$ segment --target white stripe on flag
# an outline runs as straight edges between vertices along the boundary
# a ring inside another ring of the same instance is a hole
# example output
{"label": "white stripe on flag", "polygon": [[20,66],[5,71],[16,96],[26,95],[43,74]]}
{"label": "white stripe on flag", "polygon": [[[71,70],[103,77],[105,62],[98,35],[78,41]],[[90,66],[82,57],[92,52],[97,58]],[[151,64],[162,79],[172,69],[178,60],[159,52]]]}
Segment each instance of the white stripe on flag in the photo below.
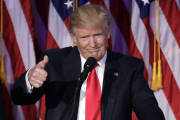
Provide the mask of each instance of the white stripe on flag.
{"label": "white stripe on flag", "polygon": [[54,7],[53,3],[50,1],[49,19],[49,21],[48,25],[50,33],[52,34],[57,43],[59,47],[64,48],[62,47],[72,46],[72,40],[68,31],[64,23],[58,14],[55,8]]}
{"label": "white stripe on flag", "polygon": [[15,33],[17,42],[20,50],[21,56],[23,60],[24,65],[26,69],[26,70],[30,68],[35,65],[35,59],[34,48],[31,35],[25,18],[24,15],[23,11],[19,2],[19,0],[14,1],[10,0],[5,0],[5,3],[7,8],[10,15],[10,17],[12,21]]}
{"label": "white stripe on flag", "polygon": [[145,66],[148,72],[148,81],[152,80],[151,79],[152,73],[152,68],[149,62],[149,40],[146,28],[144,25],[144,24],[140,17],[140,11],[138,6],[135,0],[134,2],[133,0],[132,5],[132,10],[131,27],[132,31],[135,41],[137,47],[141,54],[145,64]]}
{"label": "white stripe on flag", "polygon": [[180,11],[180,0],[176,0],[177,5]]}
{"label": "white stripe on flag", "polygon": [[159,90],[155,92],[154,93],[157,100],[159,104],[159,106],[162,110],[164,114],[166,120],[176,120],[176,119],[173,112],[170,107],[166,98],[166,96],[164,96],[164,93],[162,89],[160,90]]}
{"label": "white stripe on flag", "polygon": [[[174,38],[173,34],[161,9],[160,10],[160,34],[161,32],[160,37],[160,46],[163,53],[167,61],[172,72],[174,77],[175,77],[176,83],[177,83],[179,88],[180,88],[180,73],[179,75],[180,67],[180,51],[178,43],[176,41],[175,36]],[[150,19],[151,17],[150,23],[151,21],[151,27],[154,31],[154,15],[153,17],[154,9],[154,4],[153,2],[151,9],[152,13],[151,11],[151,15]],[[157,32],[158,28],[158,26],[156,30]],[[158,37],[159,36],[155,37],[158,38]]]}
{"label": "white stripe on flag", "polygon": [[110,8],[110,0],[104,0],[104,4],[105,4],[107,9],[109,10]]}

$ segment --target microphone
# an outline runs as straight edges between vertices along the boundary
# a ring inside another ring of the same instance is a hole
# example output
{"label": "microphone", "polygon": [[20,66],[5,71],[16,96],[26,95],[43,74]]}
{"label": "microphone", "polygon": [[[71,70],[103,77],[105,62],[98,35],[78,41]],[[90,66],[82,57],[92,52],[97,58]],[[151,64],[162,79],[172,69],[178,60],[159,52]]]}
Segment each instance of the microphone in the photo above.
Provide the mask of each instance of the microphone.
{"label": "microphone", "polygon": [[89,72],[92,71],[93,67],[94,68],[96,64],[96,59],[93,57],[89,57],[85,63],[84,65],[84,69],[82,73],[81,73],[79,78],[78,81],[82,84],[87,77]]}
{"label": "microphone", "polygon": [[74,95],[73,103],[72,108],[71,118],[74,120],[77,118],[77,111],[74,110],[77,109],[78,109],[78,108],[77,104],[78,106],[78,101],[77,96],[79,96],[79,94],[81,87],[82,84],[87,77],[89,72],[92,71],[96,64],[96,59],[93,57],[89,57],[85,63],[84,65],[84,69],[82,73],[80,75],[78,79]]}

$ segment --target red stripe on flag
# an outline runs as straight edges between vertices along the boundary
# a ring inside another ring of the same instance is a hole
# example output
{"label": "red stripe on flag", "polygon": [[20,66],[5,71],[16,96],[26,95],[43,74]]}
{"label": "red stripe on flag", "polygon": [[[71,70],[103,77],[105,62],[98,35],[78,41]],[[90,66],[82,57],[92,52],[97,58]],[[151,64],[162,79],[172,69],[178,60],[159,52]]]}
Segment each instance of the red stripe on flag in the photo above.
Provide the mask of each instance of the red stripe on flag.
{"label": "red stripe on flag", "polygon": [[105,7],[104,0],[91,0],[91,2],[90,0],[91,4],[97,4],[101,5]]}
{"label": "red stripe on flag", "polygon": [[176,0],[168,0],[164,1],[160,0],[160,6],[162,10],[163,11],[166,18],[172,31],[179,46],[180,48],[180,28],[179,30],[180,24],[180,11],[177,5]]}
{"label": "red stripe on flag", "polygon": [[20,1],[24,14],[25,17],[29,28],[29,30],[31,34],[33,42],[34,42],[34,28],[33,21],[32,10],[31,1],[29,0],[20,0]]}
{"label": "red stripe on flag", "polygon": [[[146,28],[149,40],[150,41],[146,41],[149,42],[149,61],[152,67],[153,64],[154,58],[154,56],[153,58],[154,54],[154,34],[149,23],[150,23],[149,19],[150,21],[149,17],[150,16],[146,17],[147,18],[143,19],[143,22]],[[158,55],[157,52],[158,54],[158,48],[157,50],[158,46],[156,49],[156,53],[157,51],[156,55]]]}
{"label": "red stripe on flag", "polygon": [[45,120],[46,106],[45,94],[41,97],[40,102],[40,109],[39,107],[40,114],[40,118],[41,120]]}
{"label": "red stripe on flag", "polygon": [[55,42],[57,41],[55,40],[49,30],[47,34],[46,46],[46,50],[54,48],[59,48],[61,46],[57,46],[59,45]]}
{"label": "red stripe on flag", "polygon": [[66,21],[65,19],[64,23],[65,24],[67,29],[69,29],[70,16],[69,15],[67,19],[66,17]]}
{"label": "red stripe on flag", "polygon": [[[15,81],[25,70],[24,64],[22,58],[21,54],[20,53],[16,39],[14,30],[13,25],[8,12],[6,7],[4,7],[4,13],[5,11],[4,18],[4,25],[7,27],[4,27],[4,38],[7,49],[10,56],[13,70],[14,77]],[[27,120],[36,120],[37,118],[36,108],[35,105],[31,105],[29,106],[22,106],[24,114],[24,118]]]}

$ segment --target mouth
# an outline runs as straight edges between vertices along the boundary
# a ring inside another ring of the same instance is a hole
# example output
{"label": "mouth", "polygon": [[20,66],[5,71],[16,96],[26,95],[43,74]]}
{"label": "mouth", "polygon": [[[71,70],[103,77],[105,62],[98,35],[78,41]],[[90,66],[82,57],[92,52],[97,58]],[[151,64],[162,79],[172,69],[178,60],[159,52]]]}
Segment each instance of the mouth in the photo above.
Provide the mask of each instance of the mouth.
{"label": "mouth", "polygon": [[99,48],[94,48],[96,49],[88,49],[89,52],[98,52],[99,50]]}

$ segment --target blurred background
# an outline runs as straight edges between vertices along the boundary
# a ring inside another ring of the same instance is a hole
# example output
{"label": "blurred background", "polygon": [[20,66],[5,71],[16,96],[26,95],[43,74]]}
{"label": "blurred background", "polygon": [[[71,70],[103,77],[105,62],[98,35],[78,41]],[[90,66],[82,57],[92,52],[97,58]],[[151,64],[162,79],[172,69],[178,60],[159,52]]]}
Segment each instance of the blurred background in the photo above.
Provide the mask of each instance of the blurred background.
{"label": "blurred background", "polygon": [[[37,120],[39,119],[44,120],[45,108],[45,101],[43,96],[40,101],[33,105],[28,105],[18,106],[13,104],[10,97],[10,91],[13,84],[20,75],[22,73],[34,66],[39,60],[40,54],[44,51],[51,48],[61,48],[73,45],[68,29],[69,17],[70,13],[76,8],[84,4],[99,4],[105,7],[109,11],[112,24],[111,37],[109,40],[109,48],[114,51],[137,57],[143,60],[145,64],[144,75],[149,85],[152,89],[161,109],[165,116],[166,120],[180,120],[180,39],[180,0],[103,0],[1,0],[0,6],[1,20],[0,27],[1,25],[0,60],[0,76],[1,80],[0,89],[0,120]],[[135,114],[132,113],[134,120],[136,120]]]}

